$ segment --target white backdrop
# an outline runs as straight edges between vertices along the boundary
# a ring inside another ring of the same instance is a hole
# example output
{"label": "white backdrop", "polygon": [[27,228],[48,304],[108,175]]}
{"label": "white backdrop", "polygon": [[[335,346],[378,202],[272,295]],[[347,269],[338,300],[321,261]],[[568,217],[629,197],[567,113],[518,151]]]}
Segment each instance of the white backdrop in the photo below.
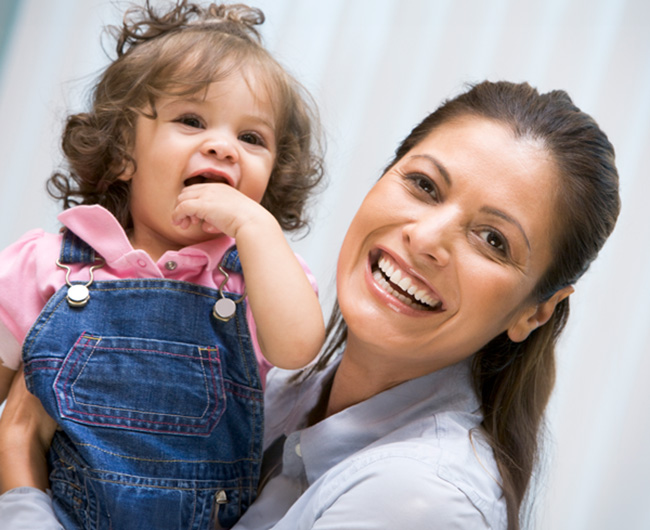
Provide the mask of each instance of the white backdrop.
{"label": "white backdrop", "polygon": [[[650,438],[650,387],[645,380],[650,372],[650,274],[650,232],[647,228],[650,185],[645,164],[650,153],[650,0],[254,0],[250,0],[268,15],[263,29],[266,45],[311,90],[319,103],[328,140],[327,168],[330,182],[315,211],[314,229],[294,246],[310,263],[319,280],[325,306],[330,308],[336,253],[350,218],[399,141],[413,125],[444,98],[456,94],[465,83],[488,78],[530,82],[542,91],[565,88],[581,108],[594,115],[615,145],[622,186],[623,211],[614,234],[572,298],[573,314],[558,355],[558,382],[548,415],[552,440],[548,446],[548,473],[543,475],[536,528],[556,530],[650,529],[650,456],[644,442]],[[62,121],[68,112],[82,110],[92,78],[107,61],[99,42],[102,25],[120,21],[121,3],[107,0],[2,0],[17,5],[15,17],[0,21],[6,47],[0,59],[0,248],[7,245],[27,230],[38,226],[56,231],[58,206],[45,196],[44,182],[60,159],[58,144]]]}

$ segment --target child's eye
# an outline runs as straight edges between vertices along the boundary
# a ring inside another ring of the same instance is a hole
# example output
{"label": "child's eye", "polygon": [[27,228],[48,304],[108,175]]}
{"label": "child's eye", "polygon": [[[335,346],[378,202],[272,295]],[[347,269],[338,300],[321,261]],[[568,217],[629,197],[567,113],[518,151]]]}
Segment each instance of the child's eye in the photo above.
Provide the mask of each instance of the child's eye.
{"label": "child's eye", "polygon": [[250,144],[255,145],[266,146],[263,138],[260,134],[253,132],[246,132],[239,135],[239,139],[244,142]]}
{"label": "child's eye", "polygon": [[422,192],[430,196],[436,202],[440,200],[439,192],[438,188],[432,179],[422,174],[411,174],[406,177],[418,191]]}
{"label": "child's eye", "polygon": [[197,128],[201,129],[205,127],[200,117],[193,115],[183,115],[176,119],[175,121],[182,124],[192,128]]}
{"label": "child's eye", "polygon": [[508,254],[508,245],[506,239],[498,232],[492,229],[484,229],[479,231],[479,236],[493,249],[500,254],[504,255],[504,256]]}

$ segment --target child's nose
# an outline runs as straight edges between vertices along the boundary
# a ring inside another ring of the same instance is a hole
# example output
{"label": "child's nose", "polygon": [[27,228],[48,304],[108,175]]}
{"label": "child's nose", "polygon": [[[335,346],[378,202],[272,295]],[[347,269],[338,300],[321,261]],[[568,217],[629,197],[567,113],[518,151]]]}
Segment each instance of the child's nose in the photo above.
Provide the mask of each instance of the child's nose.
{"label": "child's nose", "polygon": [[203,154],[214,156],[220,160],[227,160],[231,162],[236,162],[238,159],[238,152],[235,144],[231,139],[224,135],[215,135],[205,141],[202,147]]}

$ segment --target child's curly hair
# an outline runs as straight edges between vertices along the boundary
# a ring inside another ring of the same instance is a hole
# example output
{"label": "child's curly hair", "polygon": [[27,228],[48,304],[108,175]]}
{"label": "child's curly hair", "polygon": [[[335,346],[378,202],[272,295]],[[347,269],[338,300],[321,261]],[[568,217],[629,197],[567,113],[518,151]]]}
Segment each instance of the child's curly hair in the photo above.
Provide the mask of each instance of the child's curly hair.
{"label": "child's curly hair", "polygon": [[49,195],[63,202],[65,209],[78,204],[99,204],[111,211],[126,230],[133,226],[129,210],[130,184],[118,178],[129,168],[135,168],[136,162],[130,154],[134,142],[136,118],[149,112],[156,116],[155,101],[162,96],[194,94],[235,71],[252,76],[266,88],[275,110],[277,154],[266,192],[261,202],[277,219],[284,230],[295,230],[306,226],[305,209],[309,196],[324,177],[320,130],[316,108],[311,98],[300,84],[286,72],[261,44],[260,36],[255,26],[264,22],[264,15],[260,10],[240,4],[203,6],[183,0],[178,0],[168,12],[158,13],[147,0],[144,6],[131,8],[125,14],[122,26],[109,28],[117,43],[117,57],[101,75],[94,89],[91,111],[68,116],[62,139],[62,148],[67,160],[68,170],[54,172],[47,184]]}

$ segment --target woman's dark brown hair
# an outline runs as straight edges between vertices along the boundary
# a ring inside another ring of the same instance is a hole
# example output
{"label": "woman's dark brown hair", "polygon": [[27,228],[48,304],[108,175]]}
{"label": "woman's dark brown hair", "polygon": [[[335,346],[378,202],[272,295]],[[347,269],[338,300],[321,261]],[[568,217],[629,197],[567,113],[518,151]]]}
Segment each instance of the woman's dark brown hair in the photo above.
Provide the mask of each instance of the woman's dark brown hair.
{"label": "woman's dark brown hair", "polygon": [[125,14],[122,26],[109,28],[117,42],[116,49],[117,57],[103,72],[95,86],[90,111],[68,116],[61,144],[67,161],[67,171],[55,172],[48,182],[48,191],[54,198],[62,200],[65,208],[80,204],[99,204],[111,211],[126,230],[132,226],[129,210],[130,183],[118,179],[126,170],[135,167],[136,162],[130,155],[134,140],[136,118],[140,115],[156,116],[155,101],[162,96],[196,94],[236,71],[265,88],[274,107],[277,151],[276,159],[266,192],[261,202],[276,218],[284,230],[295,230],[306,226],[305,206],[323,176],[320,132],[315,105],[302,86],[279,65],[263,47],[256,26],[264,22],[263,12],[240,4],[228,5],[211,4],[205,7],[183,0],[179,0],[167,11],[158,13],[148,1],[141,7],[134,7]]}
{"label": "woman's dark brown hair", "polygon": [[[620,209],[617,174],[613,145],[591,117],[578,109],[564,90],[541,94],[527,83],[483,82],[445,103],[416,126],[398,148],[386,171],[437,127],[461,117],[474,116],[494,120],[509,127],[515,137],[534,140],[549,153],[557,169],[560,185],[557,195],[556,216],[552,226],[553,261],[531,295],[538,301],[545,301],[560,289],[576,282],[588,268],[614,228]],[[484,418],[481,429],[493,448],[507,505],[509,530],[519,530],[522,506],[539,453],[540,432],[544,412],[555,381],[555,345],[569,315],[569,301],[567,297],[557,305],[549,321],[531,333],[527,339],[519,343],[512,342],[504,331],[473,356],[473,373],[475,390],[481,401]],[[336,305],[328,327],[328,342],[317,368],[324,366],[346,341],[347,328]]]}

